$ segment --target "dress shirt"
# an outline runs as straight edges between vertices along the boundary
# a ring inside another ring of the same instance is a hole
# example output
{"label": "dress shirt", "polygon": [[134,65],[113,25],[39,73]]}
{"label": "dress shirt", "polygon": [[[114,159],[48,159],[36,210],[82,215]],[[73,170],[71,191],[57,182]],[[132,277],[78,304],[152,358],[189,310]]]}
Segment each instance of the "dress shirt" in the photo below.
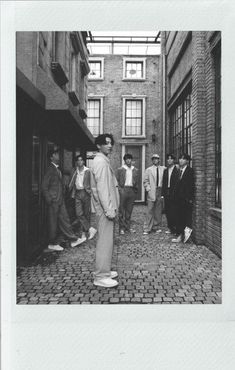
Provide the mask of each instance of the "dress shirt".
{"label": "dress shirt", "polygon": [[123,165],[123,169],[124,167],[126,171],[126,177],[124,186],[133,186],[132,175],[133,175],[132,171],[134,168],[134,166],[128,167],[127,165]]}
{"label": "dress shirt", "polygon": [[180,178],[181,179],[187,166],[188,165],[184,166],[185,167],[181,168],[180,169],[181,172],[182,170]]}
{"label": "dress shirt", "polygon": [[174,165],[168,168],[168,188],[170,188],[170,181],[173,170],[175,166]]}
{"label": "dress shirt", "polygon": [[77,191],[78,190],[84,189],[83,182],[84,178],[84,174],[85,172],[88,168],[84,166],[82,171],[79,171],[78,167],[77,170],[77,174],[75,183]]}

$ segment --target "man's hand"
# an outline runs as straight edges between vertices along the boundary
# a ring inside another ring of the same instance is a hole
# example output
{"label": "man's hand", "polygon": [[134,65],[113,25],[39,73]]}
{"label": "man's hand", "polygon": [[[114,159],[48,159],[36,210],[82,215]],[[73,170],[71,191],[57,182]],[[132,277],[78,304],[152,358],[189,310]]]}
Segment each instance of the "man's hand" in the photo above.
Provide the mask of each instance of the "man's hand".
{"label": "man's hand", "polygon": [[105,212],[105,215],[108,219],[113,220],[115,219],[116,215],[116,214],[115,210],[109,210]]}

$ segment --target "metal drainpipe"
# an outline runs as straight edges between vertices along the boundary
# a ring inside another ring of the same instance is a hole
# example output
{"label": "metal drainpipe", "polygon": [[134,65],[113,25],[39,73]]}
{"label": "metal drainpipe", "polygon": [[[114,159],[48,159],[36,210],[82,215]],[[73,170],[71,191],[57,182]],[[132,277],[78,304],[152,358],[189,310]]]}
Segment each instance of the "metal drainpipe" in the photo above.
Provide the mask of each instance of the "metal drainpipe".
{"label": "metal drainpipe", "polygon": [[[166,111],[165,113],[166,105],[166,62],[165,49],[165,45],[164,45],[162,57],[162,121],[163,125],[162,126],[162,158],[165,158],[165,135],[166,131],[165,127],[166,123]],[[165,42],[165,37],[164,40]]]}

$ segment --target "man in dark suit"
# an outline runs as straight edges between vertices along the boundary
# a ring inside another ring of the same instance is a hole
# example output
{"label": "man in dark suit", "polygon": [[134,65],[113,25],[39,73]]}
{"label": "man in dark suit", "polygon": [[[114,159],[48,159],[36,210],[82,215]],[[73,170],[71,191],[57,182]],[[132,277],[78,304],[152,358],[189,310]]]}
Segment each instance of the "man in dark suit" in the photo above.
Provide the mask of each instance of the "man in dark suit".
{"label": "man in dark suit", "polygon": [[176,208],[174,199],[174,195],[175,187],[178,181],[179,177],[179,169],[176,167],[175,162],[175,156],[172,154],[167,154],[167,167],[164,171],[163,175],[162,194],[164,198],[165,214],[166,212],[167,224],[169,229],[170,230],[165,232],[175,234],[176,232]]}
{"label": "man in dark suit", "polygon": [[127,232],[131,231],[134,232],[134,230],[130,228],[131,219],[131,215],[133,210],[134,203],[138,189],[138,171],[132,164],[133,157],[130,153],[126,153],[123,158],[125,164],[117,170],[117,178],[119,189],[120,198],[119,217],[119,226],[120,234],[124,234],[126,230]]}
{"label": "man in dark suit", "polygon": [[192,232],[192,212],[194,192],[194,176],[193,169],[189,166],[190,160],[190,156],[184,152],[179,158],[179,168],[180,172],[179,179],[176,185],[175,190],[176,216],[176,230],[177,238],[173,239],[172,238],[172,242],[180,242],[183,238],[183,242],[186,243],[190,236]]}
{"label": "man in dark suit", "polygon": [[48,206],[48,215],[49,237],[49,242],[48,249],[57,251],[61,251],[64,249],[59,244],[58,227],[62,234],[66,236],[71,242],[71,246],[74,247],[80,243],[80,239],[74,233],[69,219],[65,205],[64,200],[62,177],[61,171],[59,169],[59,165],[60,159],[58,150],[49,150],[48,157],[51,162],[44,176],[42,184],[42,191]]}
{"label": "man in dark suit", "polygon": [[75,211],[77,219],[81,226],[82,235],[81,238],[85,241],[88,237],[88,239],[92,239],[96,233],[96,229],[90,226],[91,210],[91,193],[90,174],[90,170],[84,164],[85,162],[83,156],[79,154],[75,159],[75,165],[76,165],[71,174],[71,177],[69,183],[69,192],[71,193],[71,197],[75,199]]}

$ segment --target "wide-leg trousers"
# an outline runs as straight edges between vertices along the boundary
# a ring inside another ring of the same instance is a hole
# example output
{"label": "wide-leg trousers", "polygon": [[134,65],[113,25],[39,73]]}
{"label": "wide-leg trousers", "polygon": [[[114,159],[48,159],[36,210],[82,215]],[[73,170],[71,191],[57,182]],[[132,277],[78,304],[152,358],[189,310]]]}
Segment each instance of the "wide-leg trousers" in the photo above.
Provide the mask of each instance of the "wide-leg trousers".
{"label": "wide-leg trousers", "polygon": [[133,209],[135,198],[136,200],[136,194],[132,187],[124,187],[124,188],[120,190],[120,197],[119,218],[119,228],[125,230],[130,230],[131,217]]}
{"label": "wide-leg trousers", "polygon": [[155,227],[160,226],[161,228],[162,218],[162,207],[161,192],[161,188],[159,187],[157,188],[156,189],[156,200],[154,201],[147,200],[147,205],[146,220],[144,224],[144,230],[148,232],[149,232]]}
{"label": "wide-leg trousers", "polygon": [[82,231],[84,231],[87,233],[90,227],[91,207],[91,198],[89,194],[83,189],[79,190],[77,190],[75,196],[75,208],[76,216],[82,227]]}
{"label": "wide-leg trousers", "polygon": [[49,243],[54,245],[58,243],[59,239],[58,231],[59,233],[59,231],[69,239],[72,240],[76,240],[77,238],[73,231],[69,218],[65,205],[64,200],[61,205],[60,203],[54,202],[48,206],[48,221],[49,231],[48,229],[49,235]]}
{"label": "wide-leg trousers", "polygon": [[95,279],[101,279],[106,277],[110,277],[111,265],[113,251],[114,237],[114,221],[107,218],[104,213],[96,216],[97,226],[97,235],[96,254],[95,271],[94,275]]}

